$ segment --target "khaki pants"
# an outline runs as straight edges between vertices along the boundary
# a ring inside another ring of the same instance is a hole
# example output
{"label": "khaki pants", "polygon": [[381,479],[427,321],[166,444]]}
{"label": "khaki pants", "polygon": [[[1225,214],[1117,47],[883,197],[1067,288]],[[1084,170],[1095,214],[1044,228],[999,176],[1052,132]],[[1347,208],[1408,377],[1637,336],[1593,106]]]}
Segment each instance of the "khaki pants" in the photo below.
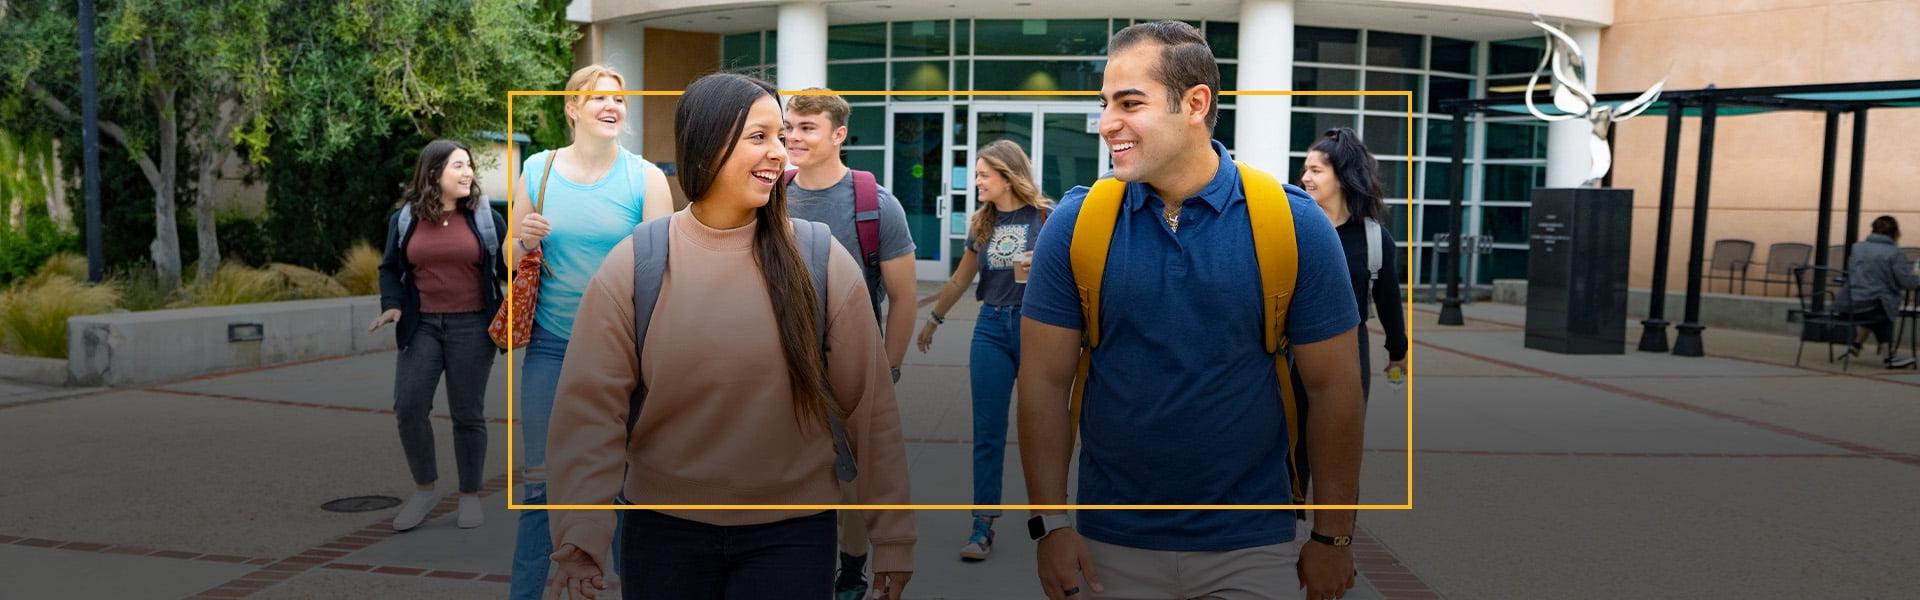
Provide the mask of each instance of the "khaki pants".
{"label": "khaki pants", "polygon": [[1104,592],[1096,593],[1083,584],[1081,597],[1090,600],[1269,600],[1302,598],[1297,572],[1300,544],[1293,542],[1222,552],[1179,552],[1146,550],[1107,544],[1086,538],[1086,543]]}

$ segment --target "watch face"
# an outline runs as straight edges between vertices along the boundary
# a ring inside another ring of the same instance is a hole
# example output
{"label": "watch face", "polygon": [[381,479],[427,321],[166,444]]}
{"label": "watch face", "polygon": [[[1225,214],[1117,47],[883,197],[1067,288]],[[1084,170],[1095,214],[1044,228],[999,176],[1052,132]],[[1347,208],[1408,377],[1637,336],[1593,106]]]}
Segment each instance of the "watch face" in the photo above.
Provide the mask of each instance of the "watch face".
{"label": "watch face", "polygon": [[1039,540],[1040,538],[1044,537],[1047,532],[1041,516],[1033,516],[1028,521],[1028,526],[1030,537],[1035,540]]}

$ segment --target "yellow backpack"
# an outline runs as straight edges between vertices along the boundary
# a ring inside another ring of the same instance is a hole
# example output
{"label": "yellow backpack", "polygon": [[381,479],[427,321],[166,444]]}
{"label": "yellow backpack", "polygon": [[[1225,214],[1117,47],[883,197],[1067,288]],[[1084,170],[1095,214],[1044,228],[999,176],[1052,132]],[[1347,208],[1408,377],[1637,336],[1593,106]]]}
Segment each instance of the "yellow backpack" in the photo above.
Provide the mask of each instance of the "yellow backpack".
{"label": "yellow backpack", "polygon": [[[1303,466],[1295,460],[1302,426],[1288,358],[1285,325],[1297,274],[1297,248],[1290,204],[1282,184],[1268,173],[1235,161],[1245,190],[1262,282],[1264,346],[1274,357],[1288,430],[1287,465],[1296,502],[1304,501]],[[1109,178],[1097,181],[1086,196],[1077,217],[1070,248],[1071,266],[1084,317],[1083,342],[1071,395],[1070,413],[1073,433],[1077,435],[1086,383],[1089,375],[1091,352],[1100,345],[1100,294],[1114,226],[1122,204],[1125,183]]]}

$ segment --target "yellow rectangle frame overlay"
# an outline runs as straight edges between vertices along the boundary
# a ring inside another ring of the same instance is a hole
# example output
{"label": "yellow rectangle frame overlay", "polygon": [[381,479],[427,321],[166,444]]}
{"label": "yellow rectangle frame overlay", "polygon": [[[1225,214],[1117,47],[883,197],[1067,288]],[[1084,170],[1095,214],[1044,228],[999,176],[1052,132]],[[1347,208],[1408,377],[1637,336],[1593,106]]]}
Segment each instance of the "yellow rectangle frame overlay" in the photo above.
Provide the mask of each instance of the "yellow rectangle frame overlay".
{"label": "yellow rectangle frame overlay", "polygon": [[[515,373],[512,349],[507,354],[507,489],[510,510],[945,510],[1316,510],[1411,510],[1413,506],[1413,402],[1414,378],[1412,374],[1413,347],[1412,304],[1409,300],[1404,306],[1409,344],[1407,359],[1410,367],[1406,382],[1406,502],[1399,504],[1229,504],[1225,505],[1173,504],[842,504],[682,504],[642,505],[520,504],[513,500],[515,461],[514,453]],[[516,195],[517,156],[513,146],[513,105],[515,97],[600,95],[647,96],[681,96],[683,91],[574,91],[516,90],[507,92],[508,188],[509,215]],[[876,96],[962,96],[966,97],[1099,96],[1098,91],[780,91],[783,97],[803,95]],[[1246,90],[1219,92],[1223,96],[1382,96],[1403,98],[1406,102],[1407,134],[1406,156],[1414,157],[1415,124],[1411,91],[1376,91],[1342,90],[1336,91]],[[1414,262],[1412,204],[1407,222],[1405,266]],[[1414,190],[1414,168],[1407,168],[1407,190]],[[1407,269],[1406,290],[1413,290],[1412,269]],[[505,300],[512,319],[512,294],[508,294]]]}

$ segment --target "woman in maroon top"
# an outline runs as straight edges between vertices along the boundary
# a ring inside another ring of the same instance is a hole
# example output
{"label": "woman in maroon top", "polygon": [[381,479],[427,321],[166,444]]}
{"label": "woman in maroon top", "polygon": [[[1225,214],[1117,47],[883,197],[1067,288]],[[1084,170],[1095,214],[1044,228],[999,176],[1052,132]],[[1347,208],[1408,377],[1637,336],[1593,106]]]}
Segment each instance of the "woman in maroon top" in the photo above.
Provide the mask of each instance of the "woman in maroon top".
{"label": "woman in maroon top", "polygon": [[393,521],[394,530],[404,531],[417,527],[439,499],[433,432],[429,418],[436,389],[444,373],[447,384],[459,480],[458,527],[477,528],[485,520],[479,500],[488,435],[484,413],[485,390],[498,349],[486,331],[503,295],[499,283],[506,279],[505,263],[498,254],[506,231],[504,219],[486,204],[475,179],[470,150],[458,142],[437,139],[422,150],[412,180],[404,193],[402,207],[390,217],[380,277],[382,313],[370,325],[369,332],[396,322],[398,352],[395,386],[395,407],[401,444],[417,488]]}

